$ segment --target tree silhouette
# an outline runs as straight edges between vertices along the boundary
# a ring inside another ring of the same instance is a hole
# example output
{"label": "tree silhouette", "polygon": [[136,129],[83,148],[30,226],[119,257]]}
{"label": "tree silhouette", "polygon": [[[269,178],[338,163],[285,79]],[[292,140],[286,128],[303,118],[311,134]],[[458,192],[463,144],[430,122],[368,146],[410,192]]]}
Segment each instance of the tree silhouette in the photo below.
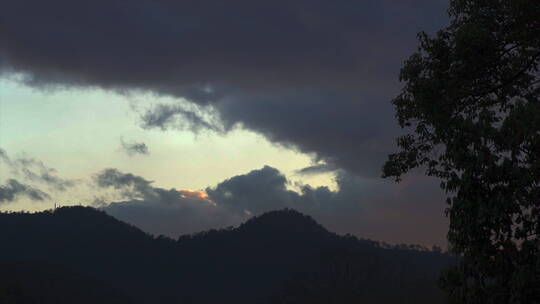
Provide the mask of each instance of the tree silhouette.
{"label": "tree silhouette", "polygon": [[397,139],[400,152],[390,155],[383,169],[383,176],[399,179],[401,175],[415,167],[426,167],[426,174],[442,179],[441,187],[449,194],[447,213],[450,219],[448,239],[455,253],[460,255],[460,265],[449,271],[441,282],[456,303],[538,303],[540,280],[540,87],[540,1],[522,0],[451,0],[449,9],[450,25],[432,37],[424,33],[419,34],[420,48],[406,61],[399,78],[405,83],[402,92],[393,101],[400,125],[411,132]]}

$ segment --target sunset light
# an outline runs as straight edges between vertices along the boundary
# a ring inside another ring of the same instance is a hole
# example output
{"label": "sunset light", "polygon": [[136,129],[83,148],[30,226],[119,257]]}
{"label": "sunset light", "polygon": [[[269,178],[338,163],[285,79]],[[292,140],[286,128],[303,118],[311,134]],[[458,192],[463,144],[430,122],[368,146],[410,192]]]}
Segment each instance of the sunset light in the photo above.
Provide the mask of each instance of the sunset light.
{"label": "sunset light", "polygon": [[186,199],[204,200],[212,204],[213,205],[215,205],[215,203],[211,201],[209,197],[206,192],[202,190],[186,189],[180,189],[182,190],[178,190],[181,192],[180,197]]}

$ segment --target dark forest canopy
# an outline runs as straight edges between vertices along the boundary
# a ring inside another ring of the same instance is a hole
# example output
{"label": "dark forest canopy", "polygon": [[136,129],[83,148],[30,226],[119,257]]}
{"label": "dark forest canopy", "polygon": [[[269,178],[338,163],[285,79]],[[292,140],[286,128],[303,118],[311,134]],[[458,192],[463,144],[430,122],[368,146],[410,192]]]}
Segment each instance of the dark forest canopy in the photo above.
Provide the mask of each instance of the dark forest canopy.
{"label": "dark forest canopy", "polygon": [[[392,246],[374,241],[358,239],[350,235],[340,236],[328,231],[309,217],[292,210],[274,211],[255,217],[238,227],[211,231],[180,237],[176,240],[161,236],[153,237],[98,210],[87,207],[65,207],[50,211],[35,213],[0,213],[0,241],[5,249],[0,252],[0,261],[13,265],[27,265],[49,269],[51,265],[59,265],[59,278],[66,277],[65,273],[76,273],[78,277],[102,283],[103,292],[119,291],[141,303],[214,303],[221,300],[230,303],[305,303],[313,298],[330,299],[340,294],[342,303],[366,300],[395,304],[405,298],[414,303],[442,303],[442,295],[435,285],[439,271],[450,263],[450,258],[438,250],[432,251],[417,245],[404,245]],[[37,292],[33,287],[19,284],[17,292]],[[65,288],[81,288],[73,283]]]}

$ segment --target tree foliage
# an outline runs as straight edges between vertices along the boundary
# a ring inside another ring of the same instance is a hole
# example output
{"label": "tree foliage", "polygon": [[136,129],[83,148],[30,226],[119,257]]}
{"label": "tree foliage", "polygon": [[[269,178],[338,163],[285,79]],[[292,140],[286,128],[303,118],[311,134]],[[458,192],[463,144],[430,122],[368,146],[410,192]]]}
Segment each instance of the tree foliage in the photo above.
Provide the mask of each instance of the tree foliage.
{"label": "tree foliage", "polygon": [[540,303],[540,72],[540,0],[451,0],[449,9],[450,25],[433,36],[419,33],[419,48],[405,63],[399,76],[405,87],[393,101],[400,125],[411,132],[398,138],[399,153],[391,154],[383,169],[383,177],[394,177],[399,181],[401,175],[416,167],[426,168],[426,175],[441,178],[441,186],[448,194],[447,215],[450,219],[448,238],[454,252],[460,255],[462,263],[442,277],[442,284],[457,303]]}

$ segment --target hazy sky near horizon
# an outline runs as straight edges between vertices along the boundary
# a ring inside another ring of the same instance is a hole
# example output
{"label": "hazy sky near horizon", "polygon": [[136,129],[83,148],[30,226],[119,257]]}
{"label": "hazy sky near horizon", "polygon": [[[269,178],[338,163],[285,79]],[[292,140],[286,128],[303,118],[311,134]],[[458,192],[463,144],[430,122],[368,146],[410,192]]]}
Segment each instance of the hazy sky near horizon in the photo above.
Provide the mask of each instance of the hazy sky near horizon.
{"label": "hazy sky near horizon", "polygon": [[55,202],[95,205],[152,233],[175,235],[237,224],[255,214],[279,208],[295,208],[312,216],[332,230],[395,243],[402,242],[445,245],[444,195],[438,188],[438,182],[415,172],[399,184],[380,178],[380,170],[387,155],[395,150],[395,137],[400,133],[390,101],[399,91],[398,75],[401,64],[416,47],[416,33],[425,30],[432,33],[446,23],[446,1],[417,0],[405,1],[268,1],[206,2],[176,1],[101,1],[76,3],[62,0],[21,2],[8,0],[0,4],[0,19],[3,25],[0,48],[0,210],[41,210],[51,208]]}
{"label": "hazy sky near horizon", "polygon": [[[162,102],[172,102],[170,98],[141,94],[126,95],[97,89],[74,89],[42,90],[30,88],[8,79],[2,79],[0,83],[0,128],[1,148],[14,157],[36,158],[59,172],[63,177],[74,179],[92,175],[100,168],[113,167],[141,175],[158,182],[160,186],[168,188],[180,187],[202,189],[229,177],[266,165],[275,166],[295,180],[295,171],[311,165],[312,157],[303,153],[271,143],[262,136],[251,131],[239,128],[224,135],[206,130],[195,132],[188,130],[145,130],[141,127],[137,107]],[[145,142],[149,150],[148,154],[127,153],[121,143]],[[332,184],[332,177],[328,176],[307,176],[313,185]],[[33,209],[41,209],[40,204],[33,204]]]}

